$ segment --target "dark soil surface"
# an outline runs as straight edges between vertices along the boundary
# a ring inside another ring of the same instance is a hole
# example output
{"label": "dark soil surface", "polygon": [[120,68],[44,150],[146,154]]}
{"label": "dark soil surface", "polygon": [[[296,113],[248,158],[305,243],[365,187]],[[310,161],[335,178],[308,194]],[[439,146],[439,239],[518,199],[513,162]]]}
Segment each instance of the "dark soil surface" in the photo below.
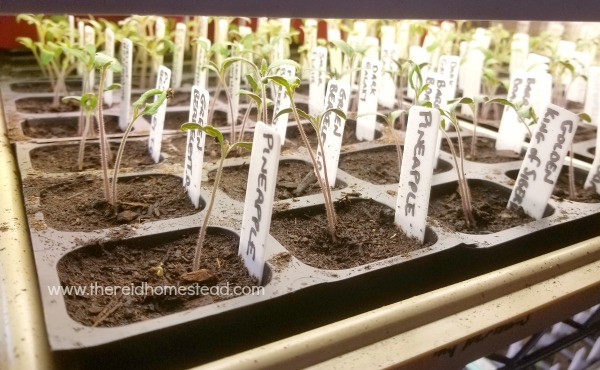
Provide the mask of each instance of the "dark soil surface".
{"label": "dark soil surface", "polygon": [[[50,82],[30,81],[32,82],[21,82],[13,83],[9,86],[13,92],[24,93],[47,93],[54,92]],[[81,91],[82,85],[82,81],[80,80],[78,81],[66,81],[66,86],[69,93],[73,92],[77,92]]]}
{"label": "dark soil surface", "polygon": [[[32,165],[35,170],[53,173],[60,172],[78,172],[78,162],[79,144],[68,144],[66,145],[51,145],[39,147],[34,149],[30,152],[30,156]],[[123,157],[121,163],[121,168],[128,168],[151,165],[155,164],[148,151],[147,142],[143,140],[128,141],[123,152]],[[85,147],[84,156],[83,170],[101,169],[100,158],[100,151],[99,142],[94,143],[86,143]],[[112,141],[110,144],[112,155],[116,155],[120,144]],[[109,168],[114,164],[114,159],[109,161]]]}
{"label": "dark soil surface", "polygon": [[[180,111],[178,112],[167,112],[165,116],[165,120],[164,129],[169,130],[180,130],[182,124],[188,122],[189,116],[189,111]],[[217,127],[228,126],[227,113],[223,111],[219,110],[215,110],[213,117],[213,121],[210,125]],[[241,123],[241,117],[238,121],[238,123]]]}
{"label": "dark soil surface", "polygon": [[136,176],[119,179],[118,186],[119,214],[115,215],[112,206],[106,203],[103,193],[103,187],[101,178],[87,175],[81,175],[48,187],[41,192],[41,210],[48,226],[58,230],[71,231],[88,231],[111,227],[126,223],[135,224],[162,219],[169,219],[186,216],[199,212],[188,199],[179,177],[166,175],[158,175]]}
{"label": "dark soil surface", "polygon": [[29,97],[19,99],[15,102],[17,110],[24,113],[51,113],[70,112],[79,111],[79,104],[74,101],[70,101],[65,103],[61,101],[57,107],[52,106],[53,97]]}
{"label": "dark soil surface", "polygon": [[[310,164],[297,160],[285,160],[280,162],[278,172],[275,194],[275,200],[280,200],[320,193],[320,188],[317,180],[314,175],[313,168]],[[221,178],[220,189],[234,199],[243,202],[245,198],[249,167],[248,163],[240,166],[225,167]],[[209,180],[209,185],[212,186],[217,171],[212,171],[208,174]],[[347,185],[337,180],[335,190],[342,189]]]}
{"label": "dark soil surface", "polygon": [[[205,142],[204,160],[215,162],[219,160],[221,152],[219,143],[214,137],[207,136]],[[171,143],[175,149],[174,154],[175,160],[181,163],[184,163],[184,158],[186,151],[186,146],[187,136],[179,136],[171,140]],[[243,157],[250,157],[251,152],[247,150],[243,150],[239,151],[235,150],[229,154],[228,158]],[[252,142],[254,134],[247,132],[244,135],[243,141]],[[230,135],[226,132],[223,137],[228,140]]]}
{"label": "dark soil surface", "polygon": [[[463,143],[465,154],[465,159],[481,163],[501,163],[522,160],[524,157],[525,151],[520,156],[511,151],[497,151],[495,148],[495,140],[490,138],[479,136],[477,137],[475,159],[471,159],[470,152],[472,137],[468,137],[463,137]],[[442,150],[451,153],[446,139],[442,139]],[[458,155],[458,142],[456,138],[451,139]]]}
{"label": "dark soil surface", "polygon": [[[197,233],[188,234],[174,240],[148,239],[144,243],[124,242],[102,242],[84,247],[68,254],[58,262],[58,272],[62,286],[73,286],[88,287],[90,294],[84,295],[65,295],[65,301],[69,315],[76,321],[88,326],[113,327],[150,319],[193,308],[198,307],[233,298],[233,287],[254,286],[258,284],[248,273],[237,253],[238,239],[231,234],[209,229],[203,250],[204,259],[200,269],[209,269],[215,277],[204,283],[190,283],[180,278],[183,273],[190,272],[197,238]],[[106,287],[128,287],[135,294],[106,294],[92,294],[91,286]],[[178,288],[184,294],[168,294],[163,287]],[[229,283],[230,294],[226,294],[226,287]],[[205,289],[207,294],[202,294]]]}
{"label": "dark soil surface", "polygon": [[282,245],[301,261],[314,267],[325,269],[344,269],[358,266],[395,256],[407,256],[412,252],[432,245],[436,240],[427,241],[423,246],[418,240],[406,237],[394,223],[394,210],[374,201],[366,199],[352,200],[346,198],[336,203],[338,242],[332,242],[327,229],[327,223],[324,207],[320,207],[275,213],[273,217],[270,232]]}
{"label": "dark soil surface", "polygon": [[475,228],[468,228],[463,215],[460,196],[457,187],[452,190],[447,189],[436,194],[435,187],[432,192],[429,210],[429,218],[438,222],[442,227],[455,232],[461,232],[469,234],[487,234],[497,232],[530,222],[535,220],[521,211],[510,211],[506,209],[510,194],[510,189],[505,189],[485,182],[473,181],[468,183],[471,190],[473,212],[477,224]]}
{"label": "dark soil surface", "polygon": [[[600,195],[592,189],[583,189],[587,176],[587,172],[577,168],[574,168],[575,182],[575,196],[572,200],[570,196],[568,166],[563,166],[562,170],[554,189],[553,195],[561,200],[571,200],[584,203],[600,203]],[[514,180],[518,177],[518,170],[506,172],[507,176]]]}
{"label": "dark soil surface", "polygon": [[[27,119],[22,124],[23,133],[27,136],[33,138],[41,138],[46,139],[51,138],[78,137],[78,123],[79,117],[61,117],[59,118],[49,118]],[[111,115],[107,115],[104,117],[106,134],[117,134],[122,133],[119,127],[119,117]],[[98,127],[96,123],[94,126],[94,132],[98,133]]]}
{"label": "dark soil surface", "polygon": [[[344,171],[362,180],[377,184],[397,184],[399,180],[398,160],[397,151],[395,146],[386,146],[378,148],[341,154],[339,168]],[[445,172],[451,170],[452,166],[447,162],[440,160],[438,166],[434,171],[434,174]]]}

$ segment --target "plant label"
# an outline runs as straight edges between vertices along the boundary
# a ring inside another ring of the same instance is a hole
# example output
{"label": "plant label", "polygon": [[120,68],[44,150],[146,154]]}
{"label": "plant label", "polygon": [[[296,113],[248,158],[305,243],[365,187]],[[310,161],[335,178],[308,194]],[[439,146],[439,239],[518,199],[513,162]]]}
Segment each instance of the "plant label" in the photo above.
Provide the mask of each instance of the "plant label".
{"label": "plant label", "polygon": [[435,159],[435,147],[437,142],[440,114],[437,109],[418,106],[412,106],[409,111],[403,157],[397,197],[395,216],[395,222],[404,232],[408,236],[418,238],[422,243],[425,239],[426,223],[433,173]]}
{"label": "plant label", "polygon": [[182,79],[183,64],[185,48],[185,44],[187,28],[184,23],[176,23],[175,36],[174,48],[173,61],[173,66],[172,87],[177,88],[181,87]]}
{"label": "plant label", "polygon": [[198,37],[207,38],[208,38],[208,33],[209,17],[205,16],[199,16],[198,19]]}
{"label": "plant label", "polygon": [[[94,28],[90,26],[85,26],[84,29],[84,44],[85,46],[90,45],[95,47],[96,37]],[[90,89],[93,89],[95,80],[95,69],[96,68],[92,67],[88,74],[89,84]]]}
{"label": "plant label", "polygon": [[378,103],[386,108],[393,109],[396,101],[396,75],[399,67],[393,62],[398,59],[398,49],[397,45],[391,44],[386,46],[382,45],[381,52],[382,73],[381,80],[381,84],[378,97]]}
{"label": "plant label", "polygon": [[529,52],[529,35],[525,34],[514,34],[511,44],[511,51],[510,58],[509,71],[511,75],[516,72],[521,71],[527,71],[527,60]]}
{"label": "plant label", "polygon": [[422,93],[421,100],[423,101],[432,103],[433,108],[437,108],[446,109],[448,100],[450,100],[448,96],[449,84],[449,80],[447,76],[442,74],[428,71],[423,76],[423,83],[428,85],[428,88]]}
{"label": "plant label", "polygon": [[452,55],[444,55],[440,57],[438,68],[438,72],[444,75],[448,78],[447,96],[448,100],[453,100],[456,96],[457,87],[458,79],[458,75],[460,64],[460,57]]}
{"label": "plant label", "polygon": [[[240,98],[239,94],[241,81],[241,62],[238,61],[231,64],[229,68],[229,74],[228,87],[230,94],[232,109],[228,111],[228,119],[230,123],[237,124],[239,113],[239,106]],[[233,112],[230,111],[233,110]]]}
{"label": "plant label", "polygon": [[[380,54],[379,45],[379,39],[375,37],[366,37],[365,40],[365,45],[367,49],[365,53],[364,57],[375,58],[373,59],[378,59]],[[355,63],[358,63],[358,60],[355,60]]]}
{"label": "plant label", "polygon": [[588,79],[584,111],[590,115],[592,124],[598,126],[600,122],[600,66],[594,66],[589,68]]}
{"label": "plant label", "polygon": [[281,145],[279,136],[275,129],[259,121],[255,127],[246,193],[240,236],[240,241],[238,253],[242,256],[245,265],[250,275],[262,281],[266,250],[266,242],[268,237],[273,209],[274,196],[275,192]]}
{"label": "plant label", "polygon": [[207,78],[208,70],[204,68],[207,64],[207,56],[210,50],[211,46],[211,42],[209,39],[201,37],[197,39],[196,58],[196,63],[194,77],[194,84],[203,88],[206,89],[208,88],[208,82]]}
{"label": "plant label", "polygon": [[[319,145],[317,149],[317,163],[319,174],[322,178],[327,177],[330,187],[334,187],[336,179],[338,165],[345,123],[343,119],[332,111],[323,115],[319,133],[320,140],[322,141],[324,153]],[[323,112],[324,111],[331,108],[336,108],[341,110],[347,115],[350,95],[350,86],[346,81],[336,80],[330,80],[328,83]]]}
{"label": "plant label", "polygon": [[396,43],[399,47],[399,57],[404,59],[408,59],[408,50],[410,30],[410,26],[408,22],[404,21],[399,21],[401,22],[397,22],[396,37]]}
{"label": "plant label", "polygon": [[561,171],[563,162],[575,134],[580,119],[577,115],[553,104],[548,104],[545,110],[541,111],[538,122],[539,129],[532,139],[514,186],[507,207],[509,209],[517,209],[521,206],[525,213],[536,219],[541,219]]}
{"label": "plant label", "polygon": [[550,59],[548,57],[534,53],[529,53],[527,60],[527,70],[531,72],[548,72],[549,68]]}
{"label": "plant label", "polygon": [[[166,26],[164,18],[160,17],[158,17],[155,22],[155,35],[158,40],[162,39],[165,37],[166,31]],[[162,55],[158,55],[156,56],[155,57],[155,61],[153,65],[154,72],[158,72],[158,68],[162,65],[164,60],[164,56]]]}
{"label": "plant label", "polygon": [[[205,141],[205,133],[200,130],[187,130],[186,153],[184,167],[183,185],[187,192],[189,197],[196,208],[199,208],[202,170]],[[193,86],[191,93],[190,111],[188,121],[197,123],[203,126],[206,124],[208,118],[209,94],[207,90],[197,86]]]}
{"label": "plant label", "polygon": [[[152,115],[148,146],[149,152],[156,164],[159,162],[162,142],[162,138],[166,111],[167,101],[165,100],[157,110],[156,114]],[[168,90],[171,77],[171,71],[166,67],[161,65],[158,70],[156,86],[156,89],[163,90]],[[159,97],[155,97],[156,100]]]}
{"label": "plant label", "polygon": [[75,46],[74,42],[75,40],[75,17],[72,15],[68,15],[67,18],[68,22],[69,34],[69,42],[71,46]]}
{"label": "plant label", "polygon": [[[105,33],[105,43],[104,53],[110,57],[114,57],[115,41],[114,32],[110,28],[106,28]],[[113,103],[113,90],[103,92],[103,99],[104,103],[110,107]],[[105,76],[105,87],[111,86],[113,84],[114,76],[112,69],[107,69]]]}
{"label": "plant label", "polygon": [[313,116],[320,115],[323,111],[323,102],[325,98],[325,89],[327,62],[327,48],[319,46],[311,49],[310,58],[309,94],[309,114]]}
{"label": "plant label", "polygon": [[[438,61],[440,56],[440,48],[436,46],[438,42],[438,38],[429,32],[424,39],[422,48],[429,54],[429,62],[431,67],[435,69],[438,65]],[[439,34],[439,29],[438,32]]]}
{"label": "plant label", "polygon": [[[85,44],[85,40],[84,31],[85,25],[83,21],[78,21],[77,24],[78,45],[80,48],[83,48]],[[79,76],[83,76],[84,70],[83,62],[79,61],[77,63],[77,73]]]}
{"label": "plant label", "polygon": [[121,79],[121,90],[119,126],[122,131],[125,131],[130,120],[131,100],[132,71],[133,57],[133,44],[131,40],[127,38],[124,38],[121,43],[121,62],[122,66]]}
{"label": "plant label", "polygon": [[[483,69],[485,56],[481,50],[480,50],[477,42],[470,42],[468,51],[466,53],[466,59],[459,69],[459,81],[463,79],[463,96],[474,98],[480,96],[481,82],[483,75]],[[469,117],[472,117],[472,112],[467,105],[461,105],[461,113]],[[480,42],[485,42],[485,40],[481,40]]]}
{"label": "plant label", "polygon": [[[332,47],[329,51],[330,55],[330,71],[340,71],[341,73],[342,67],[342,53],[340,49],[336,47]],[[341,40],[341,33],[339,29],[328,29],[327,34],[327,39],[330,41],[336,41]],[[320,110],[322,101],[318,103]]]}
{"label": "plant label", "polygon": [[376,124],[376,115],[372,114],[377,112],[377,100],[382,67],[381,62],[377,59],[365,57],[362,61],[362,64],[358,98],[358,114],[356,126],[356,136],[358,140],[367,140],[371,141],[375,139]]}
{"label": "plant label", "polygon": [[[291,102],[284,87],[276,84],[275,90],[274,115],[277,115],[280,111],[291,107]],[[285,141],[289,115],[286,113],[278,117],[273,123],[280,137],[281,145],[283,145]],[[278,67],[278,75],[285,77],[289,79],[296,76],[296,68],[293,66],[284,64]]]}
{"label": "plant label", "polygon": [[362,43],[367,35],[368,27],[366,22],[362,21],[355,21],[353,27],[353,34],[356,35],[360,43]]}
{"label": "plant label", "polygon": [[[533,106],[535,112],[540,112],[546,104],[550,103],[551,94],[552,79],[550,75],[544,72],[515,72],[512,77],[507,96],[507,100],[514,103],[520,103],[525,107]],[[496,141],[496,150],[510,150],[520,154],[523,143],[528,131],[524,123],[520,121],[516,113],[511,107],[505,107],[501,120]]]}

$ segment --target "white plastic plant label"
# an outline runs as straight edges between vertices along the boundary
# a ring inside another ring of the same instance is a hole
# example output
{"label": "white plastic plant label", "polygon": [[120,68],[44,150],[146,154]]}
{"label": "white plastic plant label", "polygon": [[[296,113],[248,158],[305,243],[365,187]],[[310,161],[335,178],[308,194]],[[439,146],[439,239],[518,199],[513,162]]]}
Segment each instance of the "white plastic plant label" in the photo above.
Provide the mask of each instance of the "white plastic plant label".
{"label": "white plastic plant label", "polygon": [[175,31],[174,48],[173,58],[172,81],[172,87],[177,88],[181,87],[182,79],[183,63],[185,47],[185,44],[187,29],[186,25],[183,23],[177,23]]}
{"label": "white plastic plant label", "polygon": [[394,72],[398,70],[398,66],[394,62],[398,57],[398,45],[390,44],[381,47],[381,55],[382,69],[381,84],[378,97],[378,103],[386,108],[393,109],[396,101],[396,77]]}
{"label": "white plastic plant label", "polygon": [[119,126],[122,131],[125,131],[131,117],[131,95],[132,75],[133,53],[133,44],[131,40],[127,38],[124,38],[121,43],[121,62],[122,66],[121,79],[121,95],[119,123]]}
{"label": "white plastic plant label", "polygon": [[[165,100],[157,110],[156,114],[152,115],[150,131],[148,142],[148,146],[149,152],[155,163],[159,163],[161,150],[163,130],[166,111],[167,101]],[[171,70],[166,67],[161,65],[158,70],[156,86],[156,89],[163,90],[168,90],[171,78]],[[156,100],[159,97],[155,97]]]}
{"label": "white plastic plant label", "polygon": [[447,95],[448,100],[453,100],[456,96],[457,87],[458,79],[458,75],[460,64],[460,57],[452,55],[444,55],[440,57],[438,65],[438,72],[444,75],[448,78],[448,82]]}
{"label": "white plastic plant label", "polygon": [[438,109],[414,106],[410,108],[408,119],[399,184],[395,215],[395,223],[400,226],[407,236],[418,238],[423,243],[426,229],[426,221],[428,209],[435,158],[435,149],[437,141],[440,116]]}
{"label": "white plastic plant label", "polygon": [[353,32],[357,37],[360,42],[364,41],[364,40],[367,35],[367,23],[363,21],[355,21],[353,27]]}
{"label": "white plastic plant label", "polygon": [[[520,102],[525,107],[533,106],[534,110],[539,113],[546,105],[550,103],[551,95],[552,77],[548,74],[544,72],[515,72],[512,77],[507,96],[507,100],[514,103]],[[512,108],[505,107],[503,113],[500,124],[496,141],[496,150],[510,150],[516,153],[520,153],[522,148],[523,142],[528,132],[527,128],[519,119],[516,113]]]}
{"label": "white plastic plant label", "polygon": [[[330,49],[330,53],[329,57],[330,61],[330,71],[342,71],[342,53],[340,49],[334,47]],[[341,40],[341,31],[338,29],[328,29],[327,33],[329,41],[337,41]]]}
{"label": "white plastic plant label", "polygon": [[211,41],[206,38],[199,37],[197,40],[196,57],[196,63],[194,75],[194,84],[203,88],[208,88],[208,69],[204,68],[208,64],[207,58],[209,51],[211,47]]}
{"label": "white plastic plant label", "polygon": [[404,59],[408,59],[408,50],[410,30],[410,24],[405,21],[397,22],[396,39],[396,43],[399,47],[399,57]]}
{"label": "white plastic plant label", "polygon": [[[367,113],[377,113],[377,105],[378,89],[381,78],[381,72],[382,66],[381,62],[377,59],[365,57],[362,61],[361,74],[358,95],[358,102],[356,132],[356,136],[358,140],[367,140],[371,141],[375,139],[376,124],[376,115]],[[363,116],[363,114],[369,114]]]}
{"label": "white plastic plant label", "polygon": [[527,71],[534,72],[548,72],[549,68],[550,59],[547,57],[539,54],[533,53],[529,53],[527,60]]}
{"label": "white plastic plant label", "polygon": [[[110,57],[114,57],[115,41],[114,32],[110,28],[106,28],[105,32],[104,43],[104,53]],[[103,99],[104,103],[110,107],[113,103],[113,90],[103,92]],[[106,69],[105,80],[105,87],[111,86],[113,84],[114,76],[112,69]]]}
{"label": "white plastic plant label", "polygon": [[[320,145],[317,150],[317,163],[319,174],[322,178],[327,177],[330,187],[334,187],[336,179],[338,165],[345,123],[343,119],[333,112],[330,112],[323,116],[319,134],[321,140],[323,144],[324,154],[321,150]],[[350,86],[346,81],[336,80],[330,80],[328,83],[324,107],[323,111],[332,108],[336,108],[341,110],[347,115],[350,95]],[[325,158],[325,165],[324,164],[323,158]]]}
{"label": "white plastic plant label", "polygon": [[548,202],[562,168],[563,162],[575,134],[580,119],[577,115],[553,104],[548,104],[545,110],[540,113],[538,123],[539,128],[532,139],[524,159],[506,208],[511,209],[522,207],[525,213],[536,219],[542,218]]}
{"label": "white plastic plant label", "polygon": [[[463,80],[463,96],[474,98],[480,96],[481,86],[481,82],[483,74],[483,69],[485,56],[479,48],[478,44],[472,41],[469,45],[469,50],[467,51],[465,60],[459,69],[459,80]],[[471,109],[466,105],[461,105],[461,114],[471,117],[472,113]]]}
{"label": "white plastic plant label", "polygon": [[[83,48],[85,44],[85,40],[84,31],[85,25],[83,21],[78,21],[77,24],[77,33],[78,37],[77,39],[78,43],[77,43],[80,48]],[[83,62],[79,61],[77,63],[77,73],[79,76],[83,76],[84,70]]]}
{"label": "white plastic plant label", "polygon": [[76,46],[74,45],[75,37],[75,18],[73,15],[69,15],[67,16],[69,32],[68,36],[69,38],[69,44],[72,46]]}
{"label": "white plastic plant label", "polygon": [[423,76],[423,83],[428,84],[428,88],[423,92],[421,99],[426,102],[431,102],[433,107],[436,108],[446,109],[448,100],[450,100],[448,96],[449,84],[449,80],[447,76],[440,73],[436,73],[428,71]]}
{"label": "white plastic plant label", "polygon": [[250,163],[242,223],[240,234],[240,241],[238,253],[242,256],[245,265],[251,275],[261,281],[263,276],[263,271],[265,263],[266,243],[268,237],[273,209],[273,205],[277,176],[281,144],[279,137],[275,129],[259,121],[255,128]]}
{"label": "white plastic plant label", "polygon": [[[84,26],[84,44],[85,46],[90,45],[95,46],[96,38],[95,31],[93,27],[89,26],[85,25],[87,26]],[[95,81],[95,68],[92,68],[89,72],[88,76],[90,85],[90,89],[93,89]]]}
{"label": "white plastic plant label", "polygon": [[[164,18],[160,17],[158,17],[155,22],[155,34],[156,38],[160,40],[164,38],[166,33],[166,26]],[[157,67],[162,65],[164,60],[164,56],[162,55],[157,55],[155,58],[155,63],[153,64],[153,68],[155,68],[155,72],[158,72]]]}
{"label": "white plastic plant label", "polygon": [[590,115],[592,125],[598,126],[600,122],[600,66],[594,66],[589,68],[586,96],[585,102],[584,111]]}
{"label": "white plastic plant label", "polygon": [[[275,89],[276,98],[274,104],[274,114],[277,115],[280,111],[291,107],[291,102],[283,86],[277,85]],[[274,125],[280,137],[281,145],[284,145],[286,134],[289,115],[288,113],[280,115],[275,121]],[[296,67],[289,65],[281,65],[278,69],[278,75],[285,77],[289,79],[295,77],[296,73]]]}
{"label": "white plastic plant label", "polygon": [[238,61],[231,64],[229,68],[229,74],[228,87],[230,94],[231,101],[233,113],[233,117],[231,110],[227,110],[228,114],[227,114],[229,122],[233,122],[234,125],[237,124],[239,113],[239,106],[240,98],[239,94],[241,81],[241,63],[242,62]]}
{"label": "white plastic plant label", "polygon": [[[183,184],[190,199],[196,208],[199,208],[201,182],[205,140],[206,135],[202,130],[187,130],[186,153],[184,167],[184,171]],[[193,86],[191,92],[190,111],[188,121],[197,123],[203,126],[206,125],[208,117],[209,95],[208,91],[198,86]]]}
{"label": "white plastic plant label", "polygon": [[198,16],[198,26],[197,24],[198,30],[198,37],[207,38],[208,38],[208,33],[209,17],[205,16]]}
{"label": "white plastic plant label", "polygon": [[323,102],[325,98],[325,90],[327,62],[327,48],[319,46],[313,49],[310,54],[310,65],[309,88],[309,114],[313,116],[320,115],[323,111]]}
{"label": "white plastic plant label", "polygon": [[511,75],[516,72],[521,71],[527,71],[527,62],[529,51],[529,35],[525,34],[514,34],[511,44],[510,62],[509,67],[509,71]]}

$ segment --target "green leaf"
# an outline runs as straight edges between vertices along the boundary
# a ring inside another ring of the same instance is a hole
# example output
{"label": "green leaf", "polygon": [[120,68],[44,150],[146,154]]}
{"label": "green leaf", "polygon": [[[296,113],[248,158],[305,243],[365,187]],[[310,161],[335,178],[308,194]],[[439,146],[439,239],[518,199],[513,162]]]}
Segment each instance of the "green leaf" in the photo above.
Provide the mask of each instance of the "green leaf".
{"label": "green leaf", "polygon": [[354,49],[347,43],[341,40],[334,40],[329,42],[339,49],[346,55],[351,59],[354,55]]}
{"label": "green leaf", "polygon": [[34,43],[32,39],[27,37],[17,37],[16,40],[18,42],[25,46],[26,48],[31,49],[33,50],[35,47]]}
{"label": "green leaf", "polygon": [[291,108],[286,108],[281,110],[273,117],[273,121],[276,121],[280,116],[285,114],[289,114],[293,113],[293,109]]}
{"label": "green leaf", "polygon": [[274,75],[271,76],[267,76],[262,79],[262,82],[265,84],[270,81],[272,81],[277,84],[282,86],[287,89],[291,89],[291,84],[285,77]]}
{"label": "green leaf", "polygon": [[296,109],[299,116],[312,122],[313,120],[309,114],[300,109]]}
{"label": "green leaf", "polygon": [[114,83],[110,85],[103,90],[108,91],[109,91],[117,89],[121,87],[121,84],[117,83]]}
{"label": "green leaf", "polygon": [[516,110],[518,110],[517,109],[514,104],[506,99],[500,98],[489,99],[488,103],[498,103],[507,106],[511,107]]}
{"label": "green leaf", "polygon": [[300,64],[290,59],[283,59],[274,62],[269,66],[269,70],[272,71],[276,69],[278,67],[282,65],[289,65],[295,67],[297,72],[301,67]]}
{"label": "green leaf", "polygon": [[389,113],[389,118],[391,122],[393,122],[397,119],[404,114],[408,114],[409,113],[405,110],[396,110]]}
{"label": "green leaf", "polygon": [[217,138],[221,146],[222,148],[224,144],[224,141],[223,134],[216,128],[210,125],[205,125],[203,126],[197,123],[193,122],[186,122],[188,123],[184,123],[181,127],[182,130],[196,129],[200,130],[204,132],[208,135]]}
{"label": "green leaf", "polygon": [[267,72],[268,67],[267,62],[265,59],[262,59],[261,63],[260,72],[261,70],[261,75],[265,75]]}
{"label": "green leaf", "polygon": [[580,113],[578,115],[580,119],[589,123],[591,123],[592,120],[590,116],[586,113]]}
{"label": "green leaf", "polygon": [[433,108],[433,106],[431,102],[427,101],[428,102],[425,102],[420,105],[424,106],[422,107]]}
{"label": "green leaf", "polygon": [[133,107],[139,107],[144,104],[145,104],[146,100],[157,95],[161,94],[163,91],[159,89],[152,89],[143,93],[137,101],[133,103]]}
{"label": "green leaf", "polygon": [[41,48],[40,49],[40,58],[41,64],[45,66],[49,64],[54,58],[56,54],[52,51],[51,51],[44,47],[43,47]]}
{"label": "green leaf", "polygon": [[322,113],[323,117],[326,114],[330,113],[334,113],[344,120],[344,121],[347,120],[346,114],[340,109],[336,108],[329,108]]}
{"label": "green leaf", "polygon": [[64,96],[66,97],[62,97],[61,100],[64,103],[68,103],[68,102],[73,100],[74,101],[81,102],[81,96]]}
{"label": "green leaf", "polygon": [[465,97],[461,97],[457,102],[457,104],[474,104],[474,102],[472,98]]}
{"label": "green leaf", "polygon": [[258,84],[254,78],[251,74],[247,74],[246,77],[247,80],[251,87],[253,91],[260,91]]}
{"label": "green leaf", "polygon": [[262,106],[262,99],[256,94],[252,92],[242,89],[241,88],[238,94],[243,95],[245,95],[251,98],[256,102],[257,106]]}
{"label": "green leaf", "polygon": [[161,91],[160,95],[158,95],[152,103],[146,103],[142,112],[142,114],[147,115],[151,115],[156,114],[159,108],[165,101],[167,97],[167,92],[165,91]]}
{"label": "green leaf", "polygon": [[112,57],[100,52],[95,54],[94,63],[95,67],[99,69],[108,68],[114,72],[118,73],[122,71],[122,66],[116,58]]}

